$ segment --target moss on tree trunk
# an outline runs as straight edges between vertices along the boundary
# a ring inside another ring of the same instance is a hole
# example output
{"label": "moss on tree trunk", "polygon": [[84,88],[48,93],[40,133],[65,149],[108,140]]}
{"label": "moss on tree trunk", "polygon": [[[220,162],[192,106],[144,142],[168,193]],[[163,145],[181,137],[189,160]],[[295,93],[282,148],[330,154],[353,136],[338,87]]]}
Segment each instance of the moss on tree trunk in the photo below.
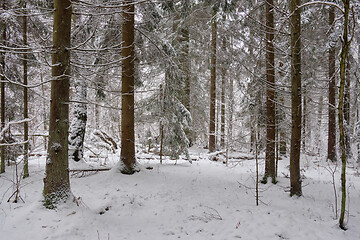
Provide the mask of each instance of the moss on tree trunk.
{"label": "moss on tree trunk", "polygon": [[338,113],[339,123],[340,141],[341,159],[342,163],[341,178],[341,187],[342,191],[341,208],[339,223],[340,228],[346,229],[344,222],[345,211],[346,205],[346,170],[347,156],[345,139],[344,118],[344,105],[346,77],[346,61],[348,53],[350,43],[348,39],[348,24],[350,5],[350,0],[343,0],[344,8],[344,22],[343,31],[342,48],[340,56],[340,79],[339,100]]}

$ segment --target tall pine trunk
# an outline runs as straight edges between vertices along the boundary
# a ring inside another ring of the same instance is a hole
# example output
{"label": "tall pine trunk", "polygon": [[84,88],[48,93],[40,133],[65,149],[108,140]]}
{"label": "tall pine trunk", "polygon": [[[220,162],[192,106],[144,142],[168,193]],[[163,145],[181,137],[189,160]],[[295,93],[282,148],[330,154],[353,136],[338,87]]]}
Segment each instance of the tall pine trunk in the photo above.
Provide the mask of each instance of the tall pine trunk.
{"label": "tall pine trunk", "polygon": [[191,65],[189,53],[190,48],[189,43],[190,45],[190,37],[187,16],[188,18],[190,7],[190,5],[189,0],[184,0],[182,1],[183,9],[183,14],[182,12],[183,18],[183,25],[181,29],[182,53],[182,58],[181,62],[182,68],[182,73],[184,80],[184,100],[183,104],[187,109],[190,113],[191,99]]}
{"label": "tall pine trunk", "polygon": [[[221,110],[220,122],[221,120],[220,134],[221,138],[220,139],[220,145],[223,149],[225,146],[225,110],[226,106],[225,99],[226,79],[226,65],[225,61],[223,61],[222,68],[221,67],[222,71],[221,78],[222,76],[221,89],[221,105],[220,112]],[[222,45],[222,50],[225,57],[226,50],[227,40],[226,42],[226,38],[224,35]],[[224,22],[225,20],[225,14],[224,16]]]}
{"label": "tall pine trunk", "polygon": [[[24,86],[23,93],[23,101],[24,107],[23,111],[24,119],[28,119],[28,90],[26,86],[27,86],[28,82],[28,65],[27,60],[28,56],[27,54],[27,50],[24,50],[23,59],[23,82]],[[28,152],[29,148],[28,139],[28,123],[26,120],[24,123],[24,170],[23,177],[25,178],[29,176],[28,165]],[[26,17],[27,12],[28,11],[24,10],[23,23],[23,44],[26,49],[27,46],[27,15]],[[26,2],[24,5],[24,9],[26,9]]]}
{"label": "tall pine trunk", "polygon": [[[181,19],[182,23],[180,23],[181,27],[180,30],[180,43],[181,55],[180,53],[181,59],[180,58],[181,66],[181,76],[183,86],[184,86],[182,94],[181,101],[185,108],[189,111],[191,116],[191,67],[190,48],[190,44],[189,19],[188,19],[190,8],[190,4],[189,0],[182,0],[182,10],[180,14]],[[184,129],[186,136],[189,141],[189,146],[191,146],[194,138],[194,134],[192,128],[192,123],[189,123],[189,126]]]}
{"label": "tall pine trunk", "polygon": [[209,137],[209,150],[210,152],[214,152],[216,147],[215,134],[215,129],[216,117],[215,113],[216,107],[216,53],[217,43],[216,45],[217,39],[217,23],[216,16],[217,12],[214,8],[212,12],[211,27],[212,31],[211,48],[211,71],[210,92],[210,116]]}
{"label": "tall pine trunk", "polygon": [[302,148],[303,152],[306,152],[306,138],[308,137],[307,126],[308,123],[307,122],[308,111],[307,110],[307,96],[306,85],[301,89],[303,89],[302,98],[303,103],[302,108]]}
{"label": "tall pine trunk", "polygon": [[[360,161],[360,115],[358,103],[359,103],[359,97],[360,96],[356,95],[356,125],[355,127],[356,131],[357,145],[356,143],[357,153],[357,162],[359,165]],[[360,88],[359,81],[356,81],[356,86],[355,88],[358,93],[360,92]],[[360,65],[360,44],[358,47],[358,62]]]}
{"label": "tall pine trunk", "polygon": [[[282,123],[285,119],[285,113],[283,109],[282,109],[285,104],[283,95],[282,97],[281,95],[280,97],[278,97],[279,101],[278,108],[278,119],[279,119],[277,127],[279,132],[279,152],[280,156],[286,156],[287,154],[287,144],[285,128]],[[281,79],[284,77],[284,68],[283,70],[284,65],[281,61],[279,64],[279,75]]]}
{"label": "tall pine trunk", "polygon": [[49,208],[54,208],[56,204],[69,198],[70,194],[70,187],[68,165],[68,138],[69,116],[69,104],[70,62],[70,52],[69,50],[71,42],[71,19],[72,9],[70,0],[54,0],[53,44],[52,63],[51,99],[50,108],[50,118],[49,133],[48,154],[46,164],[46,176],[44,179],[44,188],[45,206]]}
{"label": "tall pine trunk", "polygon": [[350,99],[351,79],[351,65],[350,61],[351,55],[350,57],[350,52],[348,51],[346,62],[346,79],[345,83],[344,102],[344,110],[343,108],[344,114],[344,121],[345,141],[345,147],[346,149],[347,159],[351,159],[352,157],[351,147],[350,138],[351,125],[350,112]]}
{"label": "tall pine trunk", "polygon": [[134,62],[135,53],[134,50],[134,18],[135,12],[134,1],[129,0],[127,1],[123,1],[124,6],[122,16],[123,16],[122,31],[122,78],[121,76],[122,84],[122,105],[121,112],[122,110],[121,119],[121,160],[122,166],[118,169],[124,174],[134,174],[136,166],[135,151],[134,117]]}
{"label": "tall pine trunk", "polygon": [[267,119],[266,130],[266,160],[264,181],[266,182],[268,176],[272,178],[272,182],[276,184],[275,153],[275,147],[276,125],[275,121],[276,116],[275,95],[275,71],[274,64],[275,66],[274,46],[273,42],[274,38],[274,13],[273,0],[267,0],[266,3],[266,78],[267,82],[266,99],[266,115]]}
{"label": "tall pine trunk", "polygon": [[[233,121],[234,103],[234,81],[233,77],[230,76],[229,79],[229,87],[228,112],[228,127],[227,142],[228,148],[232,149],[233,139]],[[232,43],[232,38],[231,40],[230,46],[232,49],[233,44]]]}
{"label": "tall pine trunk", "polygon": [[341,160],[342,162],[341,181],[342,196],[341,203],[341,211],[340,215],[339,224],[340,228],[346,229],[344,221],[346,204],[346,168],[347,158],[345,137],[344,116],[344,100],[345,96],[346,74],[346,62],[349,49],[350,43],[348,39],[348,25],[350,5],[350,0],[343,0],[344,8],[344,23],[343,28],[342,47],[340,57],[340,78],[339,101],[338,110],[339,124],[340,140]]}
{"label": "tall pine trunk", "polygon": [[[331,45],[329,49],[328,70],[329,77],[328,94],[328,146],[327,159],[333,162],[337,161],[336,160],[336,109],[335,104],[336,106],[335,97],[336,93],[335,72],[335,65],[336,47]],[[329,24],[331,28],[331,31],[333,31],[335,20],[335,11],[334,7],[330,7],[329,12]]]}
{"label": "tall pine trunk", "polygon": [[291,17],[290,21],[291,35],[291,110],[292,120],[291,139],[290,162],[290,196],[296,195],[301,197],[302,193],[301,185],[300,164],[301,133],[302,106],[301,101],[302,101],[301,94],[301,20],[300,9],[298,8],[301,4],[301,0],[291,0],[290,7]]}
{"label": "tall pine trunk", "polygon": [[[3,50],[0,54],[1,74],[2,72],[0,87],[1,96],[0,103],[1,107],[1,111],[0,115],[1,115],[0,119],[1,123],[1,131],[5,126],[5,53]],[[1,162],[0,173],[6,172],[5,171],[5,146],[1,146],[0,149],[0,154]],[[6,44],[6,25],[4,24],[2,28],[2,33],[1,37],[2,45],[5,46]],[[6,0],[2,0],[2,7],[5,12],[6,9]],[[4,143],[4,141],[0,141],[0,143]],[[4,136],[0,136],[3,139]]]}

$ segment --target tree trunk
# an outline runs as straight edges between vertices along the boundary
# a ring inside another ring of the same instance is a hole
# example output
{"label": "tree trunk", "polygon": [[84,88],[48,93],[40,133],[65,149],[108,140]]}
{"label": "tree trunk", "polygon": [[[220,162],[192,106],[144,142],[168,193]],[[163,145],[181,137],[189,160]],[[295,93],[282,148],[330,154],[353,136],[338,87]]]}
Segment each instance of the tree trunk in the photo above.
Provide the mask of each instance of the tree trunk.
{"label": "tree trunk", "polygon": [[[69,134],[69,156],[76,162],[80,161],[83,157],[84,140],[86,131],[87,117],[87,104],[81,103],[82,102],[86,102],[87,96],[87,84],[84,78],[77,73],[74,79],[74,86],[75,90],[74,99],[76,101],[73,108],[73,118],[71,122]],[[75,29],[77,24],[77,20],[76,15],[72,15],[72,24]]]}
{"label": "tree trunk", "polygon": [[183,26],[181,30],[182,39],[182,73],[184,80],[184,105],[190,113],[191,99],[190,95],[191,93],[191,65],[189,53],[189,47],[190,41],[189,30],[187,24],[187,19],[186,19],[189,13],[189,0],[184,0],[182,1],[183,7],[183,21],[185,26]]}
{"label": "tree trunk", "polygon": [[350,44],[348,40],[348,25],[350,5],[350,0],[343,0],[344,8],[344,21],[342,43],[342,48],[340,56],[340,78],[339,101],[338,111],[339,123],[340,141],[341,159],[342,163],[341,180],[342,195],[341,204],[341,211],[340,215],[339,224],[340,228],[345,230],[346,228],[344,222],[346,203],[346,167],[347,159],[345,138],[344,119],[344,103],[346,79],[346,62]]}
{"label": "tree trunk", "polygon": [[[285,104],[283,95],[279,99],[280,104],[278,104],[278,119],[279,119],[277,127],[279,131],[279,135],[280,140],[279,147],[279,152],[280,156],[286,156],[287,152],[287,146],[286,133],[284,128],[281,123],[285,121],[286,117],[284,110],[282,109]],[[281,79],[284,77],[284,68],[283,70],[284,65],[281,61],[279,64],[279,75]]]}
{"label": "tree trunk", "polygon": [[216,45],[217,37],[217,26],[216,13],[217,13],[215,9],[213,9],[211,23],[212,29],[211,50],[211,71],[210,92],[210,116],[209,137],[209,151],[214,153],[215,149],[215,123],[216,121],[215,117],[216,117],[215,113],[216,105],[216,51],[217,43]]}
{"label": "tree trunk", "polygon": [[[336,46],[330,46],[329,51],[329,63],[328,69],[329,73],[328,98],[328,148],[327,159],[333,162],[337,161],[336,160],[336,109],[335,104],[336,106],[335,97],[336,93],[335,72],[335,66]],[[332,32],[334,28],[335,18],[335,11],[334,7],[330,7],[329,12],[329,24],[331,27]]]}
{"label": "tree trunk", "polygon": [[266,3],[266,78],[267,82],[266,99],[266,114],[267,118],[266,139],[266,161],[264,181],[266,181],[268,176],[272,177],[272,182],[276,184],[275,153],[275,147],[276,125],[275,120],[276,116],[275,95],[275,70],[274,66],[275,62],[274,50],[274,46],[273,42],[274,38],[274,29],[273,0],[267,0]]}
{"label": "tree trunk", "polygon": [[[1,128],[2,130],[5,126],[5,52],[1,52],[0,55],[1,73],[2,73],[0,86],[1,90],[1,98],[0,102],[1,108],[1,115],[0,119],[1,123]],[[1,146],[0,149],[0,154],[1,162],[0,173],[6,172],[5,171],[5,146]],[[2,28],[2,38],[1,36],[2,45],[5,46],[6,44],[6,25],[4,24]],[[6,9],[6,0],[2,0],[2,7],[5,12]],[[3,139],[4,136],[0,136]],[[3,143],[3,141],[0,142]]]}
{"label": "tree trunk", "polygon": [[[181,62],[182,68],[182,75],[184,83],[184,91],[183,104],[190,114],[191,116],[191,62],[189,54],[189,52],[190,46],[189,48],[190,40],[189,31],[187,26],[186,26],[181,29],[182,38],[182,64]],[[184,130],[186,135],[189,140],[189,144],[191,147],[193,140],[194,136],[191,125],[185,129]],[[188,0],[184,0],[184,8],[185,16],[187,15],[188,9],[189,8],[188,3],[189,5]],[[186,18],[182,21],[186,22]]]}
{"label": "tree trunk", "polygon": [[[279,132],[280,143],[280,147],[279,152],[280,156],[286,156],[287,154],[287,145],[286,134],[283,126],[279,128],[280,124],[278,126],[280,133]],[[281,110],[280,117],[280,118],[282,122],[285,118],[285,113],[282,111]],[[284,98],[282,97],[281,96],[280,101],[281,106],[284,106]]]}
{"label": "tree trunk", "polygon": [[296,195],[301,197],[302,193],[301,185],[300,164],[301,133],[302,104],[301,103],[302,98],[301,97],[301,20],[300,9],[298,8],[301,4],[301,0],[291,0],[290,7],[291,17],[290,21],[291,35],[291,110],[292,120],[291,141],[290,164],[290,196]]}
{"label": "tree trunk", "polygon": [[[43,132],[45,133],[46,132],[48,131],[48,120],[47,115],[48,103],[44,101],[42,106],[43,110],[42,118],[43,122]],[[43,74],[44,73],[40,72],[40,80],[42,84],[41,86],[42,96],[44,99],[45,97],[45,85],[43,79]],[[44,133],[44,135],[44,150],[47,150],[47,137]]]}
{"label": "tree trunk", "polygon": [[[359,104],[359,96],[360,95],[356,94],[356,105],[355,103],[356,109],[356,131],[357,145],[356,143],[357,149],[357,162],[359,165],[360,161],[360,119]],[[356,92],[359,93],[360,93],[360,87],[358,79],[356,82]],[[358,47],[358,62],[360,65],[360,44]]]}
{"label": "tree trunk", "polygon": [[46,164],[46,176],[44,179],[44,188],[45,206],[48,208],[54,208],[56,204],[70,197],[70,187],[68,167],[68,138],[69,116],[69,104],[68,106],[69,96],[70,68],[70,52],[69,50],[71,42],[71,19],[72,9],[70,0],[54,0],[54,7],[53,40],[52,67],[51,96],[48,153]]}
{"label": "tree trunk", "polygon": [[250,152],[254,153],[255,152],[256,142],[256,131],[255,126],[256,128],[257,123],[255,119],[255,117],[254,115],[258,113],[252,112],[250,116]]}
{"label": "tree trunk", "polygon": [[321,135],[320,135],[322,127],[322,121],[323,103],[323,97],[321,94],[319,98],[318,113],[318,129],[315,136],[315,142],[318,143],[315,147],[318,155],[320,155],[322,146],[320,144],[320,139]]}
{"label": "tree trunk", "polygon": [[307,86],[303,87],[303,103],[302,120],[302,148],[303,152],[306,152],[306,141],[307,133],[306,129],[307,123],[307,99],[306,95],[307,95],[306,91],[306,87]]}
{"label": "tree trunk", "polygon": [[351,70],[350,55],[349,51],[347,56],[346,63],[346,80],[345,84],[344,101],[344,121],[345,141],[345,145],[346,149],[347,159],[351,159],[352,158],[351,145],[350,141],[351,129],[351,125],[350,120],[351,122],[350,115],[350,99],[351,79]]}
{"label": "tree trunk", "polygon": [[227,141],[230,148],[231,149],[232,149],[233,139],[233,120],[234,102],[233,85],[234,85],[232,76],[231,78],[230,76],[229,87],[229,104],[228,113],[228,128]]}
{"label": "tree trunk", "polygon": [[135,146],[134,121],[134,75],[135,71],[134,60],[135,56],[134,47],[134,23],[135,9],[133,0],[127,0],[122,2],[124,4],[122,16],[123,16],[122,33],[122,73],[122,101],[121,130],[122,128],[121,137],[121,160],[122,164],[119,169],[124,174],[132,174],[136,171]]}
{"label": "tree trunk", "polygon": [[[159,150],[160,164],[162,164],[163,153],[164,133],[164,128],[163,119],[160,119],[159,127],[160,129],[160,148]],[[165,107],[164,100],[164,91],[163,86],[164,85],[160,84],[160,100],[159,98],[161,108],[162,116],[163,118],[164,116]]]}
{"label": "tree trunk", "polygon": [[[233,121],[234,103],[234,81],[233,77],[230,76],[229,81],[229,98],[228,103],[229,101],[228,108],[228,126],[227,143],[229,148],[232,149],[233,139]],[[233,46],[233,42],[231,37],[230,40],[230,44],[231,50]]]}
{"label": "tree trunk", "polygon": [[70,150],[72,158],[76,162],[80,161],[83,157],[84,139],[86,130],[87,118],[87,105],[79,102],[83,102],[86,101],[87,93],[87,88],[86,83],[84,79],[77,78],[75,81],[75,98],[78,102],[74,104],[73,117],[70,128],[69,135],[70,133],[69,140]]}
{"label": "tree trunk", "polygon": [[[220,145],[223,149],[225,146],[225,109],[226,105],[225,100],[226,78],[226,62],[224,59],[222,66],[222,72],[221,77],[222,75],[221,92],[221,116],[221,127],[220,134],[221,136],[220,141]],[[222,49],[224,57],[226,56],[226,47],[227,43],[226,38],[227,37],[223,36]],[[223,19],[225,23],[225,14],[223,18]]]}
{"label": "tree trunk", "polygon": [[[29,148],[28,139],[28,123],[26,120],[24,123],[24,143],[25,141],[24,148],[24,167],[23,178],[25,178],[29,176],[28,165],[28,146]],[[23,80],[24,86],[27,86],[28,82],[28,77],[27,50],[24,50],[23,59]],[[24,119],[28,119],[28,91],[27,87],[24,87],[23,92],[23,101],[24,107],[23,111]],[[27,46],[27,18],[26,14],[27,12],[28,11],[24,10],[23,23],[23,44],[26,49]],[[24,9],[26,9],[26,2],[24,5]]]}

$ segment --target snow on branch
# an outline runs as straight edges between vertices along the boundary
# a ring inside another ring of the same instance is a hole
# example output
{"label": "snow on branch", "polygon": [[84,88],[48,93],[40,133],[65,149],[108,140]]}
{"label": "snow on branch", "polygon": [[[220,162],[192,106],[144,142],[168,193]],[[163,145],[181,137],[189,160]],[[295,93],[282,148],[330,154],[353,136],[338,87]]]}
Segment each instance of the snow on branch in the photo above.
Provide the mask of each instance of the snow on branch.
{"label": "snow on branch", "polygon": [[72,3],[73,4],[81,5],[85,6],[89,6],[97,8],[105,8],[110,9],[117,8],[121,8],[129,6],[136,4],[142,3],[149,2],[149,0],[135,1],[131,3],[125,3],[117,5],[108,5],[98,4],[90,3],[86,1],[77,0],[73,0]]}
{"label": "snow on branch", "polygon": [[15,81],[12,80],[5,75],[0,73],[0,77],[4,77],[5,79],[5,81],[0,81],[1,82],[6,82],[16,85],[27,88],[36,88],[45,84],[51,82],[51,80],[44,81],[40,83],[32,85],[25,85],[19,82]]}
{"label": "snow on branch", "polygon": [[18,121],[12,121],[8,122],[5,126],[1,131],[0,134],[0,138],[2,142],[4,139],[4,135],[6,131],[8,131],[11,125],[19,124],[27,122],[29,122],[33,119],[25,118],[27,119],[23,119]]}
{"label": "snow on branch", "polygon": [[70,51],[71,50],[79,49],[82,45],[83,46],[92,39],[95,34],[95,30],[87,39],[78,45],[76,46],[70,47],[72,48],[68,48],[66,49]]}
{"label": "snow on branch", "polygon": [[313,2],[308,2],[303,4],[299,6],[298,7],[297,9],[303,8],[303,7],[311,5],[320,4],[331,6],[332,6],[338,9],[344,14],[344,10],[337,4],[332,2],[320,1],[311,1]]}
{"label": "snow on branch", "polygon": [[30,143],[29,142],[29,140],[25,141],[11,143],[0,143],[0,147],[5,146],[11,146],[22,145]]}

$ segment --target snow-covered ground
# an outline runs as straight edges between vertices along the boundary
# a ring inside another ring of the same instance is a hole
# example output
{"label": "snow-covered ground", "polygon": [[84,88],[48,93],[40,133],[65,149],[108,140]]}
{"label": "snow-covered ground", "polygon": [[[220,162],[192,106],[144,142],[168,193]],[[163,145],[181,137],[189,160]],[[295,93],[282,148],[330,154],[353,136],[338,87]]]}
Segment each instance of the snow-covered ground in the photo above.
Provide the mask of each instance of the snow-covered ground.
{"label": "snow-covered ground", "polygon": [[[289,197],[288,159],[279,160],[279,182],[275,185],[270,183],[259,185],[261,191],[259,207],[255,205],[254,189],[255,185],[255,161],[244,158],[231,159],[227,167],[221,162],[210,162],[205,150],[192,149],[191,155],[199,160],[191,164],[186,161],[178,160],[176,166],[174,161],[167,160],[161,165],[148,154],[139,161],[142,171],[130,176],[120,174],[113,170],[94,174],[76,175],[71,177],[71,188],[79,206],[70,201],[54,210],[44,209],[42,202],[42,195],[45,158],[33,157],[30,161],[30,178],[22,180],[21,196],[25,202],[13,203],[6,202],[13,192],[14,167],[8,168],[6,173],[0,176],[0,240],[40,239],[93,240],[118,239],[141,240],[184,239],[204,240],[212,239],[221,240],[225,239],[266,240],[270,239],[315,240],[319,239],[334,240],[360,240],[360,185],[359,176],[355,169],[348,169],[349,211],[347,215],[348,231],[339,230],[338,221],[335,217],[334,192],[328,164],[314,157],[302,156],[302,164],[304,177],[303,186],[303,197]],[[340,196],[339,166],[335,177],[337,194]],[[260,170],[263,171],[264,163],[260,158]],[[81,164],[70,166],[74,168],[85,167]],[[116,163],[110,159],[108,165]]]}

